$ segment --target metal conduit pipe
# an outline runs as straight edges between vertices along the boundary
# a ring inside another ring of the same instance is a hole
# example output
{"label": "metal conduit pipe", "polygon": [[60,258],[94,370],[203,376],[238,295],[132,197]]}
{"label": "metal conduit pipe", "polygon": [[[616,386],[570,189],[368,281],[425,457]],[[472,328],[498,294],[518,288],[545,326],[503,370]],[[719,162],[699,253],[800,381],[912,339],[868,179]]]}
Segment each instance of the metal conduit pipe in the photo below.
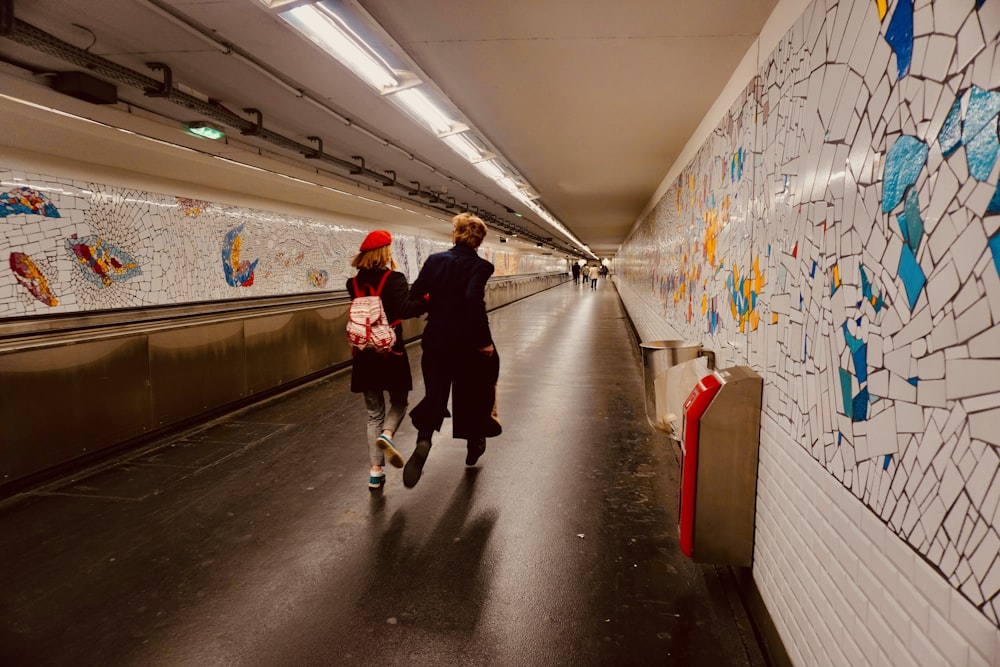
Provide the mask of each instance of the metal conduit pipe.
{"label": "metal conduit pipe", "polygon": [[195,36],[200,38],[217,50],[223,53],[228,54],[232,53],[232,45],[228,43],[218,40],[177,16],[159,4],[150,0],[138,0],[142,5],[183,29],[187,32]]}

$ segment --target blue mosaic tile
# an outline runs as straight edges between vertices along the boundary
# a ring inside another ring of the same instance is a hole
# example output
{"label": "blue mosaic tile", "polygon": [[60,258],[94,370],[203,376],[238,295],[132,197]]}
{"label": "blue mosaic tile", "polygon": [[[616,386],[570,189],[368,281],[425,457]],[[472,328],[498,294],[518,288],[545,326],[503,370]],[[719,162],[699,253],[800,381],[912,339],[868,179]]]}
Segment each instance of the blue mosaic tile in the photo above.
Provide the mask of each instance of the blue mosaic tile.
{"label": "blue mosaic tile", "polygon": [[901,135],[887,153],[883,176],[883,187],[882,210],[884,214],[891,211],[902,201],[907,189],[915,184],[920,172],[925,165],[929,151],[927,144],[919,139],[909,135]]}
{"label": "blue mosaic tile", "polygon": [[961,110],[962,100],[961,96],[957,96],[941,129],[938,134],[938,141],[944,156],[948,157],[961,146],[962,140],[962,121]]}
{"label": "blue mosaic tile", "polygon": [[999,275],[1000,273],[1000,232],[998,232],[989,239],[989,247],[993,256],[994,266]]}
{"label": "blue mosaic tile", "polygon": [[965,145],[970,173],[977,181],[985,181],[989,176],[1000,152],[1000,140],[997,136],[997,118],[1000,111],[1000,93],[983,90],[973,85],[970,96],[967,113],[963,124],[962,141]]}
{"label": "blue mosaic tile", "polygon": [[915,190],[911,189],[907,195],[904,207],[904,211],[897,219],[904,239],[914,253],[916,253],[923,235],[924,229],[924,225],[920,215],[918,194]]}
{"label": "blue mosaic tile", "polygon": [[901,0],[897,5],[889,24],[885,39],[896,54],[898,78],[902,79],[908,71],[911,63],[913,47],[913,0]]}
{"label": "blue mosaic tile", "polygon": [[909,307],[911,312],[915,306],[920,294],[926,283],[926,277],[920,265],[917,261],[912,251],[908,245],[903,245],[898,268],[898,274],[902,280],[907,294]]}
{"label": "blue mosaic tile", "polygon": [[869,392],[867,387],[862,389],[853,399],[853,409],[851,417],[852,421],[857,422],[867,420],[869,403]]}
{"label": "blue mosaic tile", "polygon": [[849,371],[842,368],[839,371],[839,376],[844,414],[848,417],[853,419],[852,381],[853,377]]}

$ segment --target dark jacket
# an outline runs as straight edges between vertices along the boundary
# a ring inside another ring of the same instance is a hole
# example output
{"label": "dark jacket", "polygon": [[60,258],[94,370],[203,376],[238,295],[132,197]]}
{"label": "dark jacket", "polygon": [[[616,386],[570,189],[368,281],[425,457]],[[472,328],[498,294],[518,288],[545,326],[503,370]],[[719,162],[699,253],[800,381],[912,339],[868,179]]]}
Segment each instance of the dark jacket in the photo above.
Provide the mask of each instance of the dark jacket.
{"label": "dark jacket", "polygon": [[480,257],[475,250],[466,246],[457,245],[446,251],[429,255],[411,289],[414,294],[429,294],[429,307],[427,323],[423,336],[423,346],[450,346],[457,345],[479,349],[493,344],[485,304],[485,284],[494,272],[494,265]]}
{"label": "dark jacket", "polygon": [[429,313],[422,341],[423,357],[421,362],[427,394],[410,413],[417,431],[439,430],[445,417],[449,415],[447,407],[449,391],[452,395],[453,421],[453,437],[470,439],[499,436],[503,430],[496,411],[496,387],[499,371],[499,358],[496,352],[487,357],[478,350],[493,344],[485,304],[485,285],[495,269],[491,263],[479,257],[475,250],[465,246],[455,246],[447,251],[434,254],[427,258],[411,291],[429,295]]}
{"label": "dark jacket", "polygon": [[[357,352],[354,356],[351,380],[351,392],[361,392],[371,390],[412,390],[412,380],[409,363],[403,341],[402,326],[396,325],[396,343],[390,353],[381,353],[370,349]],[[403,273],[392,271],[387,279],[380,295],[388,320],[392,322],[418,316],[427,310],[427,302],[419,297],[414,297]],[[357,275],[357,281],[363,296],[369,293],[363,286],[369,285],[374,291],[386,270],[360,269]],[[352,299],[356,296],[353,279],[348,279],[347,289]]]}

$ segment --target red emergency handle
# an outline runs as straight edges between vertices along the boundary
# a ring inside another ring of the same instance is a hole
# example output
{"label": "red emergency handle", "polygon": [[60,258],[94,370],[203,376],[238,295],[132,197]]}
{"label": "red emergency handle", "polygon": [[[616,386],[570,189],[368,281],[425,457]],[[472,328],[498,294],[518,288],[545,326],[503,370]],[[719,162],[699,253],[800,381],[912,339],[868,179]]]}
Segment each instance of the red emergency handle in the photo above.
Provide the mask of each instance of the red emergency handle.
{"label": "red emergency handle", "polygon": [[698,449],[699,441],[699,426],[701,418],[722,386],[718,377],[713,372],[701,379],[684,402],[684,433],[681,482],[679,523],[679,536],[681,549],[685,555],[692,558],[693,546]]}

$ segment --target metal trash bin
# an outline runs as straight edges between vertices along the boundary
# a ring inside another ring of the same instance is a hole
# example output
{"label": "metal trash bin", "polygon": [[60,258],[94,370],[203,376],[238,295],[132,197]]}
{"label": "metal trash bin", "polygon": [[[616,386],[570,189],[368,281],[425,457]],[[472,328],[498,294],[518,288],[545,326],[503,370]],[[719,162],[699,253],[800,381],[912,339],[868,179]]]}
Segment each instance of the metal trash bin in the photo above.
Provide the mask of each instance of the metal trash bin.
{"label": "metal trash bin", "polygon": [[644,380],[646,417],[651,426],[668,434],[679,442],[684,401],[700,379],[715,367],[715,352],[703,349],[700,343],[681,340],[662,340],[641,343]]}

